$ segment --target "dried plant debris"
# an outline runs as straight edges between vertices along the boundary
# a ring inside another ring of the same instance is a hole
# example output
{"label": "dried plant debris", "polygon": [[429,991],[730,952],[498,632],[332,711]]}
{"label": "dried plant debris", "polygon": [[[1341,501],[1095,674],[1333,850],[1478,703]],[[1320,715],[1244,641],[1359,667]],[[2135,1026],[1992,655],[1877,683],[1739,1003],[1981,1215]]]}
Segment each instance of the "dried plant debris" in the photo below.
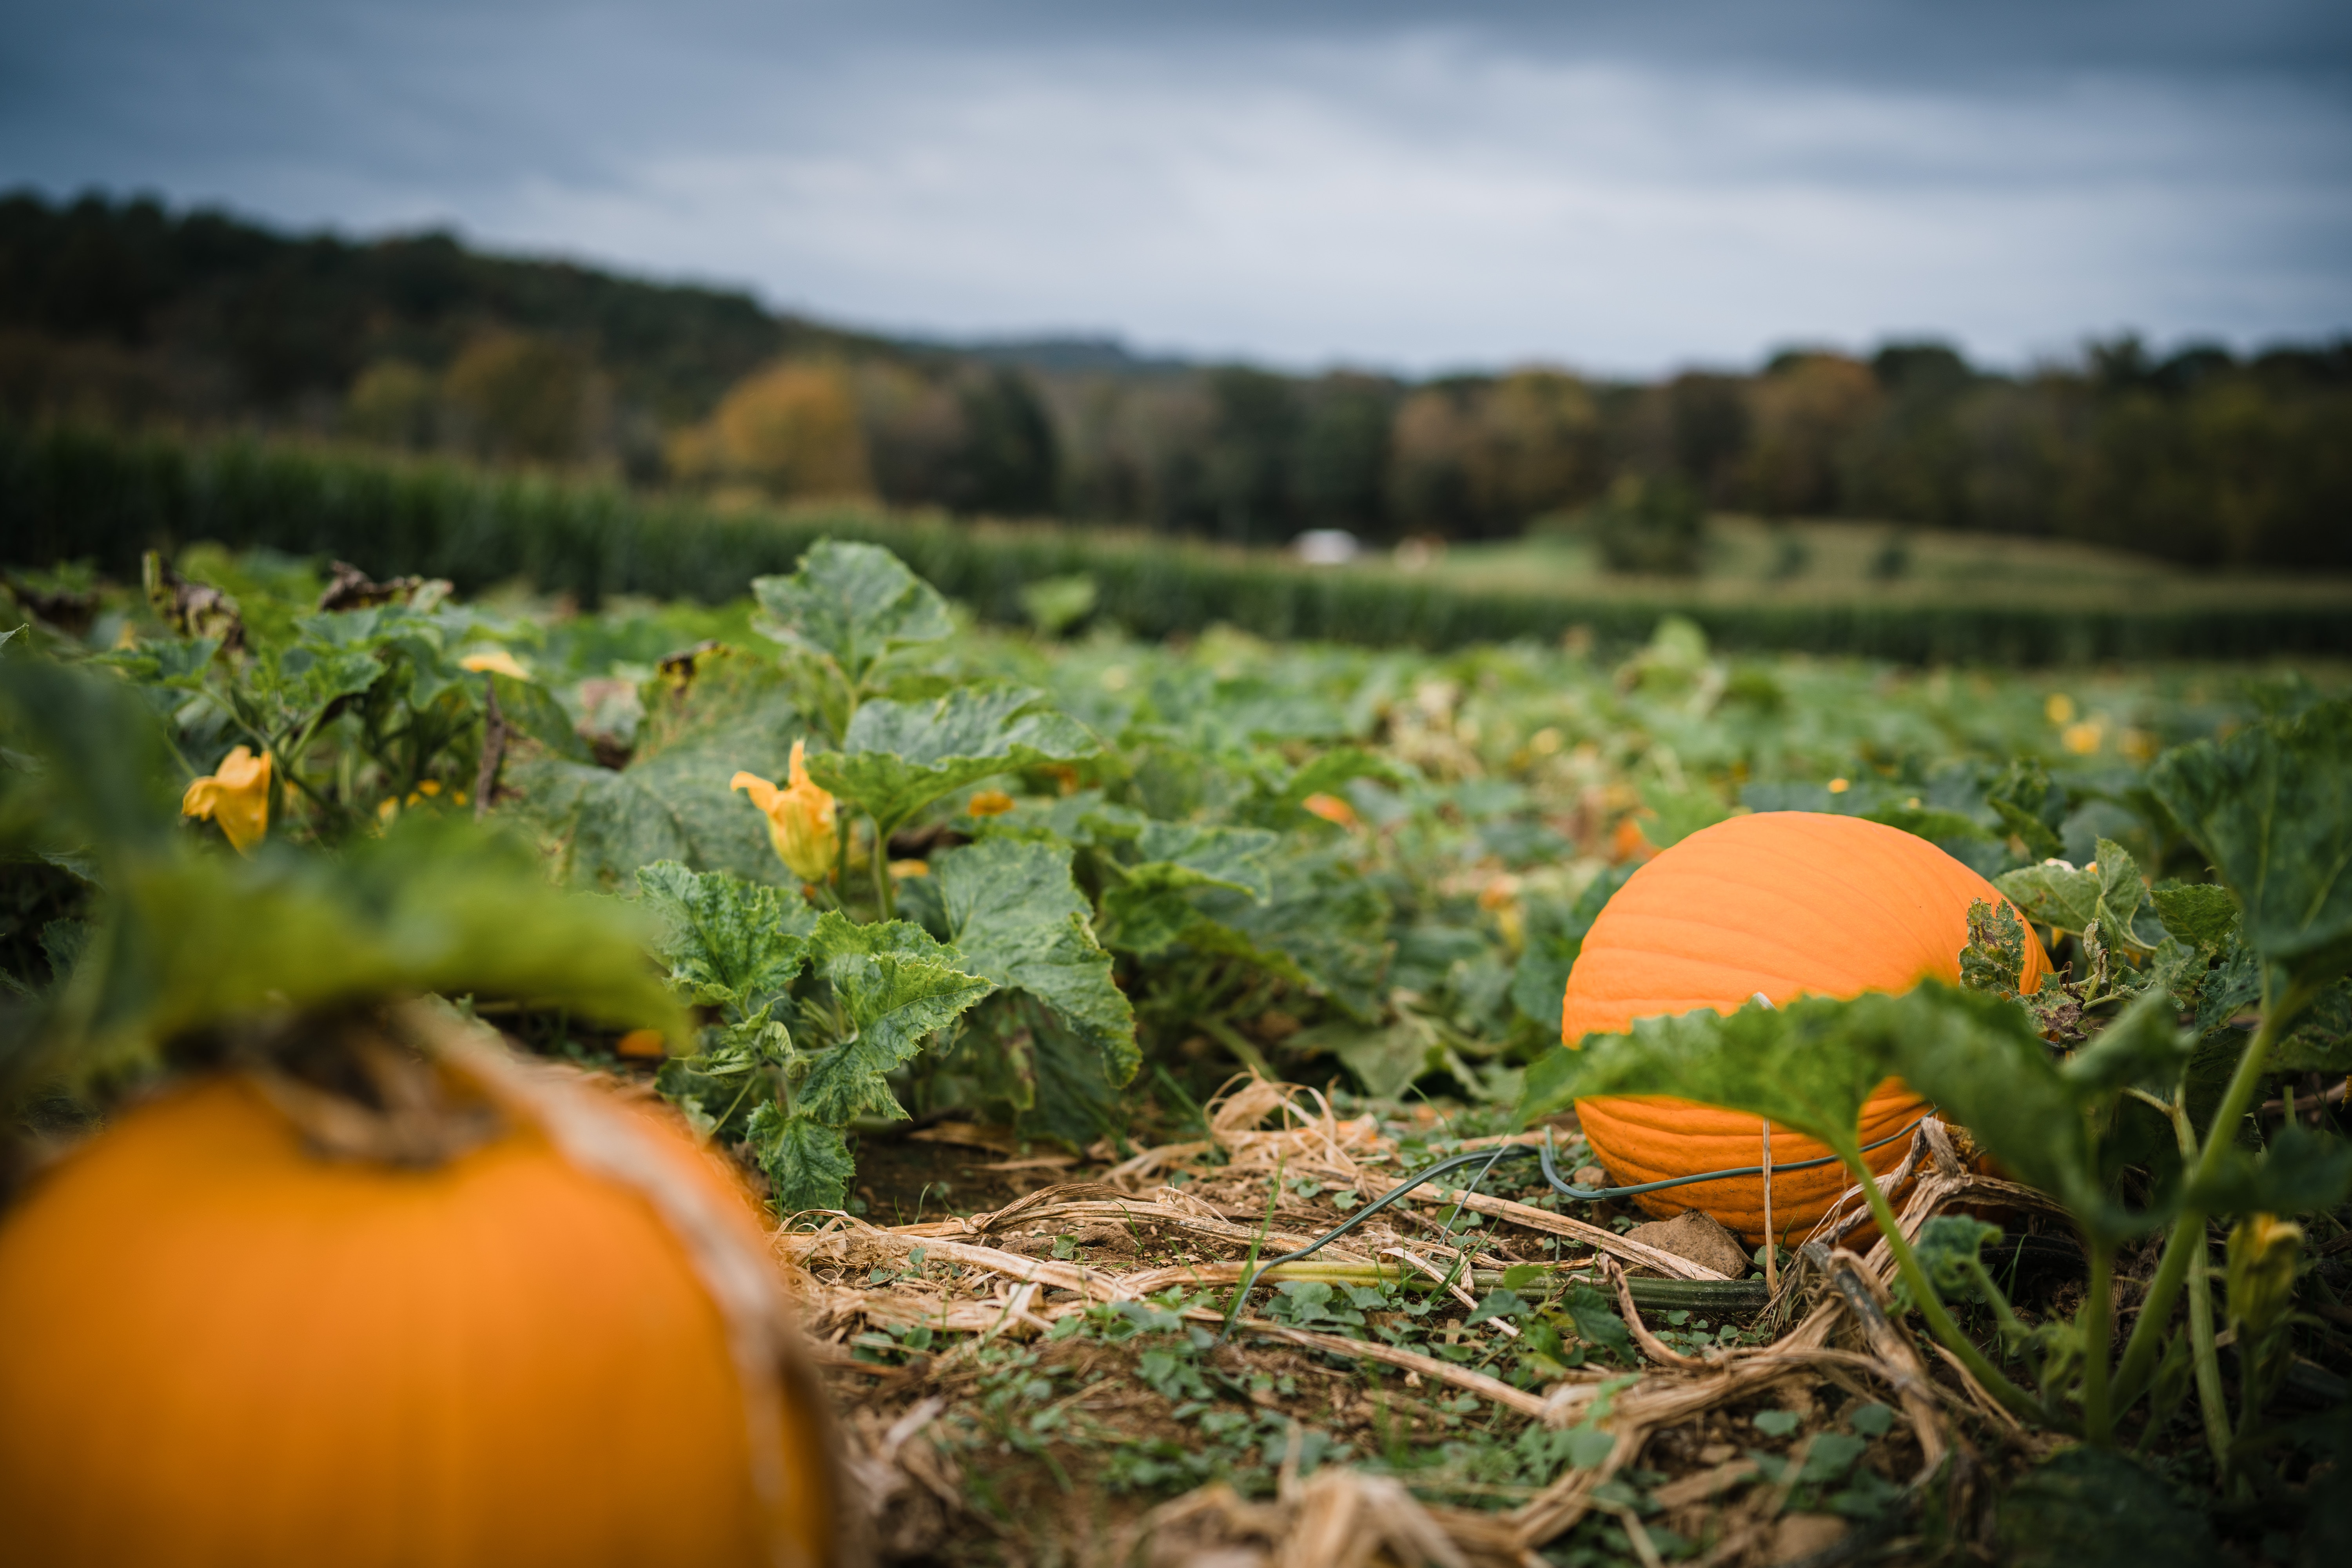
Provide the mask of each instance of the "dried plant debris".
{"label": "dried plant debris", "polygon": [[[886,1557],[938,1562],[1267,1564],[1769,1563],[1927,1552],[1923,1529],[1955,1551],[1996,1539],[1988,1468],[2022,1465],[2049,1450],[1888,1315],[1893,1266],[1850,1211],[1832,1215],[1768,1302],[1761,1286],[1631,1245],[1593,1205],[1505,1195],[1535,1162],[1495,1165],[1475,1212],[1460,1189],[1434,1183],[1304,1259],[1265,1269],[1455,1144],[1409,1123],[1340,1115],[1316,1091],[1250,1077],[1207,1108],[1207,1137],[1108,1159],[992,1210],[885,1227],[838,1213],[776,1233],[859,1450]],[[2035,1204],[2034,1194],[1969,1170],[1940,1122],[1927,1121],[1895,1180],[1906,1233],[1952,1206]]]}

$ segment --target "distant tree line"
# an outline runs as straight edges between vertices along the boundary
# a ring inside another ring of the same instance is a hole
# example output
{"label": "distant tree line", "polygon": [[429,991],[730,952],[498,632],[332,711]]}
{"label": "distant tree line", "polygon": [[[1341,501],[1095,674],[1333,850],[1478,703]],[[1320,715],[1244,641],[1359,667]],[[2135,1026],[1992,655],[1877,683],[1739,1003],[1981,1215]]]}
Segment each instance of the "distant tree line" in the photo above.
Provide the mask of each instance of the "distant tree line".
{"label": "distant tree line", "polygon": [[1297,378],[1242,365],[1192,366],[1055,349],[968,351],[896,342],[771,312],[743,293],[635,281],[568,263],[482,256],[437,233],[365,242],[281,235],[225,216],[92,197],[63,205],[20,194],[0,200],[0,417],[129,425],[256,426],[501,461],[606,471],[636,483],[793,498],[864,497],[965,514],[1057,514],[1258,543],[1331,526],[1374,539],[1509,537],[1539,521],[1577,518],[1627,570],[1687,570],[1703,510],[1787,518],[1839,517],[2083,540],[2200,565],[2352,569],[2352,339],[2239,356],[2212,346],[2154,356],[2135,338],[2091,345],[2079,362],[2012,376],[1982,371],[1937,342],[1890,343],[1868,357],[1790,351],[1752,373],[1690,372],[1651,384],[1595,381],[1543,366],[1418,382],[1348,372]]}

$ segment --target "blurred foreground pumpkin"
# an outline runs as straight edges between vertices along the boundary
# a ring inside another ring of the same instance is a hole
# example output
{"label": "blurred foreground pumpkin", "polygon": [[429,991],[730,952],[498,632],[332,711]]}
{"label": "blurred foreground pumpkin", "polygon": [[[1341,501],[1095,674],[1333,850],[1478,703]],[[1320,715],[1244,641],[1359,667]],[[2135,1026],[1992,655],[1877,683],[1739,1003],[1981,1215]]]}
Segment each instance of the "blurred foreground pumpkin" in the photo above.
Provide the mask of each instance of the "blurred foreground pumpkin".
{"label": "blurred foreground pumpkin", "polygon": [[[1846,997],[1870,991],[1902,992],[1929,976],[1957,983],[1971,902],[2003,900],[1987,880],[1922,837],[1854,816],[1778,811],[1735,817],[1688,836],[1636,871],[1603,909],[1583,942],[1564,992],[1563,1041],[1572,1048],[1588,1034],[1624,1032],[1636,1018],[1712,1008],[1729,1014],[1759,994],[1777,1006],[1802,994]],[[1763,1124],[1758,1117],[1664,1096],[1583,1098],[1576,1107],[1588,1141],[1616,1185],[1760,1163]],[[1751,1175],[1674,1188],[1635,1199],[1645,1211],[1664,1216],[1699,1207],[1754,1244],[1764,1240],[1764,1179]],[[1803,1236],[1849,1182],[1840,1164],[1773,1175],[1771,1227],[1783,1237]],[[1864,1145],[1890,1136],[1933,1109],[1898,1079],[1888,1079],[1864,1107],[1860,1135]],[[1827,1156],[1825,1145],[1775,1124],[1771,1156],[1776,1166]],[[2022,988],[2034,989],[2048,962],[2028,926]],[[1892,1170],[1906,1152],[1900,1140],[1865,1155],[1874,1172]]]}
{"label": "blurred foreground pumpkin", "polygon": [[46,1564],[823,1564],[836,1562],[837,1489],[826,1412],[787,1323],[777,1281],[742,1192],[656,1113],[509,1058],[450,1018],[413,1005],[348,1032],[308,1078],[272,1067],[194,1079],[131,1111],[46,1174],[0,1224],[0,1511],[11,1561]]}

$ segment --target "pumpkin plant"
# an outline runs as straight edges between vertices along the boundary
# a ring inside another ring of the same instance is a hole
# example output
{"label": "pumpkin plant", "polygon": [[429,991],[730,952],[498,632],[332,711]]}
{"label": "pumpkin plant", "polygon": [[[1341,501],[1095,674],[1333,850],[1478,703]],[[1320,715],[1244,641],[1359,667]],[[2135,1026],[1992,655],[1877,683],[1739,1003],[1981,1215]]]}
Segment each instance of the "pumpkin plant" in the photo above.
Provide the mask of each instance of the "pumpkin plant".
{"label": "pumpkin plant", "polygon": [[[2235,1216],[2243,1237],[2236,1310],[2261,1354],[2282,1315],[2274,1299],[2297,1240],[2277,1217],[2334,1206],[2352,1186],[2352,1146],[2292,1123],[2263,1146],[2246,1120],[2287,1028],[2319,997],[2340,992],[2352,941],[2352,705],[2332,703],[2168,752],[2153,768],[2150,785],[2222,879],[2203,892],[2165,889],[2154,901],[2165,930],[2138,969],[2060,1009],[2064,985],[2025,985],[2024,932],[1990,902],[1973,910],[1964,991],[1930,980],[1911,993],[1650,1017],[1558,1056],[1529,1073],[1528,1114],[1595,1094],[1674,1092],[1789,1123],[1835,1150],[1886,1237],[1912,1306],[1985,1388],[2020,1415],[2109,1444],[2119,1421],[2146,1398],[2158,1422],[2192,1380],[2217,1467],[2246,1474],[2256,1464],[2263,1380],[2247,1379],[2235,1421],[2226,1410],[2206,1268],[2208,1219]],[[2018,1175],[2062,1203],[2085,1243],[2090,1287],[2074,1322],[2024,1329],[1976,1256],[1989,1226],[1948,1219],[1907,1243],[1862,1151],[1861,1114],[1873,1088],[1890,1072],[1912,1086]],[[2168,1225],[2171,1232],[2119,1360],[2115,1353],[2114,1258],[2120,1243]],[[1954,1321],[1951,1300],[1981,1298],[1995,1315],[2000,1356],[2032,1373],[2037,1391],[2022,1389]],[[2191,1091],[2200,1062],[2225,1057],[2226,1086],[2202,1114]],[[2130,920],[2139,900],[2129,886],[2100,887],[2097,901],[2114,919]],[[2132,1119],[2153,1111],[2172,1134],[2168,1146],[2134,1145]],[[2231,1026],[2240,1007],[2258,1000],[2262,1012],[2250,1036]],[[2172,1319],[2183,1284],[2194,1279],[2183,1325]],[[2150,1179],[2126,1185],[2130,1163],[2145,1163]]]}
{"label": "pumpkin plant", "polygon": [[550,889],[528,851],[456,822],[412,821],[333,853],[267,841],[247,858],[176,829],[166,739],[129,687],[27,658],[0,658],[0,848],[85,865],[100,888],[52,984],[6,1009],[0,1055],[9,1114],[89,1135],[26,1179],[0,1219],[0,1503],[15,1549],[40,1563],[828,1563],[842,1560],[846,1502],[825,1410],[741,1188],[664,1116],[512,1056],[471,1010],[560,1007],[603,1025],[682,1028],[629,908]]}

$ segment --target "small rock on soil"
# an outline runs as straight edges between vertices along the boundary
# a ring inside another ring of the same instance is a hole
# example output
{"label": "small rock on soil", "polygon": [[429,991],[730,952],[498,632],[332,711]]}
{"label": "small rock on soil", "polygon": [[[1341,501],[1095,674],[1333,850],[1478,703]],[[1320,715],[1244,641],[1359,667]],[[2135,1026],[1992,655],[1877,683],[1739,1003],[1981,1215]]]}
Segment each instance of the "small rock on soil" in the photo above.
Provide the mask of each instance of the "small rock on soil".
{"label": "small rock on soil", "polygon": [[1719,1222],[1700,1210],[1687,1210],[1672,1220],[1649,1222],[1634,1226],[1627,1237],[1699,1264],[1734,1279],[1744,1279],[1750,1270],[1750,1256],[1736,1236]]}

